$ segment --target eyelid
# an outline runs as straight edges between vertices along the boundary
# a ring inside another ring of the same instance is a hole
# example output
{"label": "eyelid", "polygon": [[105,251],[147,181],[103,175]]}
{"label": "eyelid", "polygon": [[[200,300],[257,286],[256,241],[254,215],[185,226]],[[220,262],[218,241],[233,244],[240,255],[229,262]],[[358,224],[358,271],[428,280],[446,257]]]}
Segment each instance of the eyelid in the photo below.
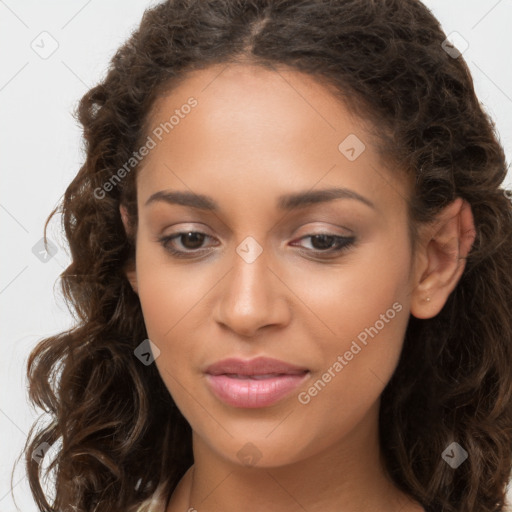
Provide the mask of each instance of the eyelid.
{"label": "eyelid", "polygon": [[[302,226],[305,233],[299,236],[294,236],[294,240],[300,239],[308,235],[312,236],[316,235],[337,236],[335,237],[349,238],[355,235],[355,232],[349,228],[344,226],[336,226],[331,229],[342,229],[348,233],[340,233],[334,232],[328,228],[325,227],[325,222],[322,223],[318,221],[316,223],[321,224],[322,228],[313,226],[308,228]],[[170,237],[188,233],[193,233],[205,235],[211,238],[216,238],[215,236],[208,233],[208,227],[205,231],[201,224],[198,225],[202,226],[199,229],[197,223],[193,223],[189,226],[184,223],[179,223],[180,228],[179,231],[169,233],[157,238],[170,238]],[[320,232],[315,231],[317,228]],[[183,228],[181,224],[185,224]],[[308,223],[311,224],[316,224],[314,223]]]}
{"label": "eyelid", "polygon": [[[316,236],[323,236],[333,238],[337,249],[330,248],[325,250],[319,249],[310,249],[299,246],[300,252],[323,259],[335,258],[340,256],[346,251],[353,247],[357,238],[353,235],[348,236],[340,235],[325,230],[321,232],[308,232],[301,236],[296,238],[291,242],[292,246],[302,240],[311,239]],[[170,243],[184,235],[191,234],[202,235],[206,238],[216,238],[206,233],[192,229],[188,229],[161,236],[157,240],[165,251],[169,252],[173,256],[179,258],[197,259],[209,251],[209,247],[201,247],[196,249],[184,250],[176,249],[171,246]]]}

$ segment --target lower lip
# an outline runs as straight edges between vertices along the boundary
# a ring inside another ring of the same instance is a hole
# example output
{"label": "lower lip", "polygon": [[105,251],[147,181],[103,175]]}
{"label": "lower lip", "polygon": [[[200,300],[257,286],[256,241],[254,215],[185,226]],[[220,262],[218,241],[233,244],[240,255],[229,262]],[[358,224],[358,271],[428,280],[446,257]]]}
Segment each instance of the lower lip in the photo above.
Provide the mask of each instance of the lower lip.
{"label": "lower lip", "polygon": [[231,406],[242,408],[257,408],[269,406],[277,402],[289,394],[303,383],[309,374],[309,372],[299,374],[275,376],[263,379],[237,378],[224,375],[213,375],[207,374],[207,381],[214,394],[222,401]]}

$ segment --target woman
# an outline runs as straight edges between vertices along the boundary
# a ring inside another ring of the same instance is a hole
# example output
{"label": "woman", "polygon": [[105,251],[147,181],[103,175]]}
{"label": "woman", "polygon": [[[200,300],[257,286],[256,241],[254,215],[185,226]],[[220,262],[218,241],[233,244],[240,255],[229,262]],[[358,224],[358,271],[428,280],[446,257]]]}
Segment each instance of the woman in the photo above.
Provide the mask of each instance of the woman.
{"label": "woman", "polygon": [[[245,510],[444,511],[502,511],[512,464],[512,207],[501,186],[507,171],[504,155],[490,120],[478,102],[466,63],[447,41],[437,21],[419,0],[288,1],[172,0],[146,11],[138,31],[115,54],[106,78],[82,98],[78,112],[86,140],[87,159],[63,197],[62,214],[73,262],[62,274],[63,292],[78,314],[76,328],[42,341],[30,356],[28,370],[31,399],[52,414],[52,424],[32,430],[26,448],[28,473],[35,499],[42,510],[111,511]],[[56,444],[55,489],[50,505],[41,488],[40,462],[32,453]]]}

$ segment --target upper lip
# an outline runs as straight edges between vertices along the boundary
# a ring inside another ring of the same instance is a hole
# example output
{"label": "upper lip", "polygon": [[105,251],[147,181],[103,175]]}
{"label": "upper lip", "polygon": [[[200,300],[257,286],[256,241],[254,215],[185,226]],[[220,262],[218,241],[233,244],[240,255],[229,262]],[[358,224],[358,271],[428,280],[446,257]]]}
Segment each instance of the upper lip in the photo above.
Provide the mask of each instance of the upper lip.
{"label": "upper lip", "polygon": [[223,359],[212,364],[206,368],[205,373],[212,375],[232,374],[239,375],[246,375],[250,376],[255,375],[280,374],[299,374],[309,370],[306,368],[294,365],[286,362],[271,358],[265,357],[258,357],[250,360],[245,360],[234,358]]}

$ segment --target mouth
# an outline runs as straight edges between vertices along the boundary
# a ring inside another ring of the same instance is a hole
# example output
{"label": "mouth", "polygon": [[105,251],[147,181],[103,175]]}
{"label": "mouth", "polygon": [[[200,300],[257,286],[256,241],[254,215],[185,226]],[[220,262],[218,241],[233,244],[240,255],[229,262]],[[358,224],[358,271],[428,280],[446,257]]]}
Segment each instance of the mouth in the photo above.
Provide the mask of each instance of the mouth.
{"label": "mouth", "polygon": [[259,376],[263,377],[267,376],[286,375],[290,375],[302,373],[309,370],[307,368],[299,366],[276,359],[265,357],[259,357],[249,360],[245,360],[234,358],[230,358],[218,361],[212,364],[205,369],[205,373],[212,375],[235,375],[243,377]]}
{"label": "mouth", "polygon": [[231,406],[241,408],[256,408],[270,406],[281,400],[302,384],[309,376],[309,370],[298,366],[274,359],[260,357],[252,360],[246,361],[238,359],[226,359],[209,366],[205,371],[207,382],[211,392],[224,403]]}
{"label": "mouth", "polygon": [[220,374],[231,378],[240,379],[245,379],[260,380],[273,378],[277,377],[281,377],[287,375],[301,375],[305,372],[298,372],[296,373],[273,373],[258,375],[231,374]]}

